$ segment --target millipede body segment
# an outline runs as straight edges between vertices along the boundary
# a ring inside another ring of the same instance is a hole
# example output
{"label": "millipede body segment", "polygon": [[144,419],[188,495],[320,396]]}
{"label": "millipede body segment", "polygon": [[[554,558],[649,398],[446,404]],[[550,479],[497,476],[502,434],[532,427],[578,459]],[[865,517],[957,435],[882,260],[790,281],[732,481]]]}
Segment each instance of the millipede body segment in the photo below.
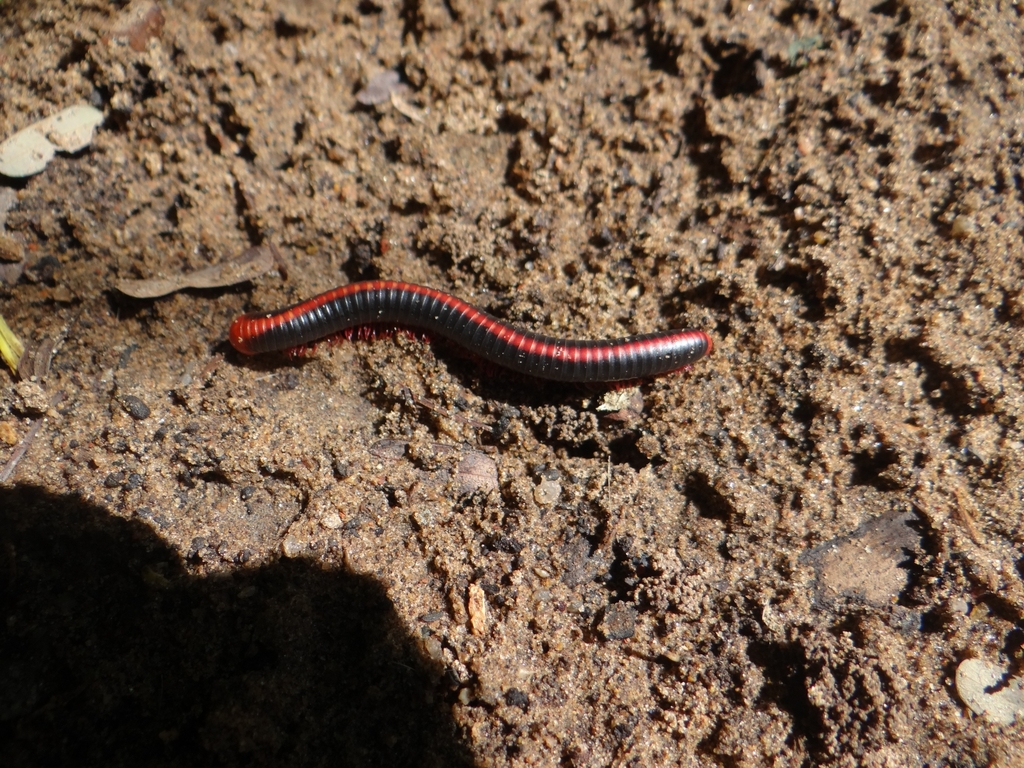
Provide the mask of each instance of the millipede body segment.
{"label": "millipede body segment", "polygon": [[243,354],[254,354],[303,346],[358,326],[397,326],[415,328],[451,340],[487,361],[533,377],[570,382],[605,382],[638,379],[667,373],[684,367],[709,354],[714,346],[710,337],[700,330],[670,330],[605,341],[560,339],[515,328],[453,296],[428,287],[396,281],[366,281],[343,286],[281,310],[245,314],[234,321],[230,329],[230,343]]}

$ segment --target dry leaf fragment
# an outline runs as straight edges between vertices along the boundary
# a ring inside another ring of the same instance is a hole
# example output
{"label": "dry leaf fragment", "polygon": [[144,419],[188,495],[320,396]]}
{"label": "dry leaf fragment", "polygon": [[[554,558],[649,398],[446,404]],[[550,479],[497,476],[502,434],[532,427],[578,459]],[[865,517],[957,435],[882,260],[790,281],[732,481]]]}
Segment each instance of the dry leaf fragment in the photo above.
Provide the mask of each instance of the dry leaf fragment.
{"label": "dry leaf fragment", "polygon": [[247,250],[235,259],[199,270],[170,277],[133,280],[125,279],[118,282],[116,286],[120,292],[132,297],[143,299],[160,297],[187,288],[211,288],[228,286],[256,278],[270,270],[274,265],[277,256],[276,249],[270,245],[262,245]]}
{"label": "dry leaf fragment", "polygon": [[499,487],[497,467],[493,459],[477,451],[468,451],[456,467],[455,477],[460,495],[481,491],[487,493]]}
{"label": "dry leaf fragment", "polygon": [[21,357],[17,370],[18,375],[21,380],[37,379],[42,380],[48,376],[53,358],[64,340],[67,329],[66,327],[58,336],[46,336],[37,342],[30,342]]}

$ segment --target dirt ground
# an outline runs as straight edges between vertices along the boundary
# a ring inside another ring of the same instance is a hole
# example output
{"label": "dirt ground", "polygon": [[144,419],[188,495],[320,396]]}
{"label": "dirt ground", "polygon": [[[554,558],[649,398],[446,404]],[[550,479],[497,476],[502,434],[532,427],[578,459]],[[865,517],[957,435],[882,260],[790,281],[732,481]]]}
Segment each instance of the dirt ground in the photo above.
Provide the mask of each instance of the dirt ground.
{"label": "dirt ground", "polygon": [[[1024,673],[1024,257],[1024,10],[1015,2],[878,0],[631,3],[409,1],[6,2],[0,5],[0,139],[75,102],[91,103],[106,114],[91,146],[26,179],[0,179],[1,315],[34,350],[26,380],[5,374],[0,393],[0,462],[15,469],[0,489],[0,765],[1024,766],[1024,713],[1008,726],[970,712],[955,688],[957,664],[972,657],[1001,666],[1007,686]],[[380,276],[443,288],[513,323],[559,336],[607,338],[674,327],[705,328],[716,350],[689,370],[616,393],[515,379],[441,345],[399,335],[333,345],[303,359],[239,356],[225,338],[239,312],[275,308],[346,282]],[[113,288],[122,279],[178,276],[271,243],[282,255],[276,270],[239,285],[132,300]],[[400,73],[400,85],[376,105],[359,92],[386,69]]]}

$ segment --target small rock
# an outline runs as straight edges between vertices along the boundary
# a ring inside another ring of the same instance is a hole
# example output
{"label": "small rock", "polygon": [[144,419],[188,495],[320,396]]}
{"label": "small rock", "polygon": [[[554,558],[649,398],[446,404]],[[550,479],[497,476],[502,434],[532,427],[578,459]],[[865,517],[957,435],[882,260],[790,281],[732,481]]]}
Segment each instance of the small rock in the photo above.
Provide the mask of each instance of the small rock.
{"label": "small rock", "polygon": [[281,548],[282,552],[285,557],[292,558],[298,557],[302,554],[303,548],[302,542],[295,535],[289,534],[282,540]]}
{"label": "small rock", "polygon": [[0,263],[0,284],[7,285],[14,285],[19,281],[24,271],[25,261],[15,263]]}
{"label": "small rock", "polygon": [[469,623],[471,633],[476,636],[481,636],[486,633],[487,625],[487,607],[486,598],[483,588],[478,584],[474,583],[469,586],[467,600],[467,609],[469,616]]}
{"label": "small rock", "polygon": [[12,262],[16,263],[24,260],[24,250],[20,242],[12,237],[0,232],[0,260],[7,262]]}
{"label": "small rock", "polygon": [[400,77],[399,73],[392,70],[385,70],[373,76],[364,88],[357,93],[355,98],[359,103],[367,106],[381,104],[390,100],[391,93],[399,85]]}
{"label": "small rock", "polygon": [[634,636],[637,613],[633,607],[624,603],[616,603],[608,606],[599,628],[606,640],[623,640]]}
{"label": "small rock", "polygon": [[561,484],[553,480],[544,479],[534,487],[534,499],[536,504],[541,507],[547,507],[556,503],[560,497],[561,493]]}
{"label": "small rock", "polygon": [[130,416],[136,420],[142,420],[149,417],[151,413],[150,409],[142,399],[133,395],[122,395],[117,398],[119,403]]}
{"label": "small rock", "polygon": [[113,38],[127,41],[132,50],[139,52],[145,51],[151,38],[160,36],[165,22],[165,18],[159,5],[151,0],[133,0],[128,6],[123,9],[116,19],[115,26],[111,34]]}
{"label": "small rock", "polygon": [[443,647],[437,639],[433,637],[426,637],[423,642],[424,647],[430,659],[435,662],[441,662],[443,659]]}
{"label": "small rock", "polygon": [[329,530],[336,530],[342,526],[342,520],[340,516],[337,512],[329,512],[320,521],[321,526]]}
{"label": "small rock", "polygon": [[21,402],[19,403],[20,410],[30,413],[37,414],[44,413],[49,407],[49,399],[44,389],[38,382],[30,381],[21,381],[14,385],[14,390]]}
{"label": "small rock", "polygon": [[529,707],[529,699],[528,695],[516,688],[510,688],[505,694],[505,702],[510,706],[516,706],[520,708],[525,712]]}
{"label": "small rock", "polygon": [[433,506],[428,504],[421,507],[417,507],[412,513],[412,517],[417,526],[422,530],[426,530],[433,526],[436,520],[436,511]]}
{"label": "small rock", "polygon": [[600,412],[616,412],[624,410],[643,411],[642,395],[638,387],[628,387],[630,388],[617,389],[606,392],[596,410]]}
{"label": "small rock", "polygon": [[970,217],[963,215],[958,215],[952,223],[950,233],[956,239],[965,239],[973,236],[976,232],[976,226],[974,222]]}
{"label": "small rock", "polygon": [[0,442],[2,442],[9,446],[15,445],[18,441],[18,435],[16,430],[10,421],[2,421],[0,424]]}

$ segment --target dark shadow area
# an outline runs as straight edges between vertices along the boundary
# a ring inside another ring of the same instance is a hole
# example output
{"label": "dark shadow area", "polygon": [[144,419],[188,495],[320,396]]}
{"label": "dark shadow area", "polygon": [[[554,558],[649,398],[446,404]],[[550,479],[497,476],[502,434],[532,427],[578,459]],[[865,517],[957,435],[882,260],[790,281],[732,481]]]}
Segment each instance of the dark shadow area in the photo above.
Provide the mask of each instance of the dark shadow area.
{"label": "dark shadow area", "polygon": [[809,669],[805,653],[798,643],[774,642],[766,639],[752,638],[747,651],[749,660],[760,669],[764,676],[764,684],[759,695],[759,706],[773,704],[790,715],[793,721],[793,740],[800,740],[811,754],[816,755],[822,760],[827,761],[827,729],[819,711],[811,702],[808,695],[808,684],[815,679]]}
{"label": "dark shadow area", "polygon": [[686,479],[685,492],[702,518],[718,520],[728,523],[736,515],[736,510],[732,502],[713,486],[707,477],[701,473],[693,473]]}
{"label": "dark shadow area", "polygon": [[962,367],[956,367],[945,361],[933,350],[928,339],[922,335],[910,338],[893,338],[886,341],[884,346],[887,363],[916,363],[924,374],[920,387],[933,407],[946,413],[963,425],[968,417],[992,411],[991,398],[983,396],[983,389],[969,380],[970,375]]}
{"label": "dark shadow area", "polygon": [[306,561],[284,561],[209,578],[195,576],[144,522],[121,520],[88,503],[30,488],[0,489],[0,766],[26,766],[470,766],[472,762],[447,712],[448,692],[440,682],[442,671],[426,661],[399,621],[378,582]]}

